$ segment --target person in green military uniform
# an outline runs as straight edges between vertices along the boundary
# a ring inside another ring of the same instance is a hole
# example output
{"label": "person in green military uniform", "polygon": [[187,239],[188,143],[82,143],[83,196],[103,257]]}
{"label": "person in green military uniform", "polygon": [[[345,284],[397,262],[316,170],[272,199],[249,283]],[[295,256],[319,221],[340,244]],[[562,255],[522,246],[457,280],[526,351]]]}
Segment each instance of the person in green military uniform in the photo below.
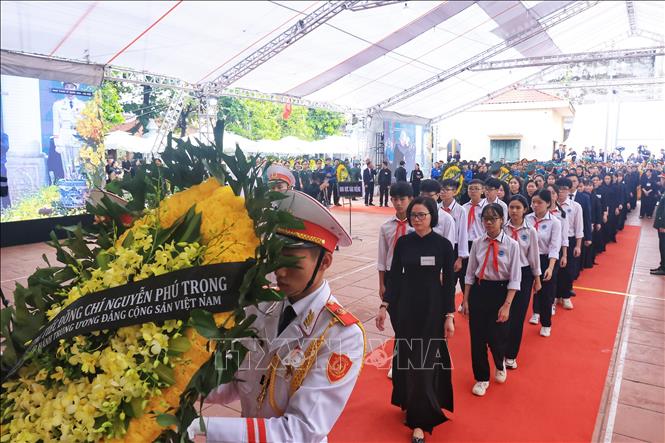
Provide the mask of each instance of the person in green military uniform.
{"label": "person in green military uniform", "polygon": [[660,261],[660,266],[654,269],[650,269],[650,273],[653,275],[665,275],[665,172],[660,174],[660,184],[659,189],[661,194],[657,209],[654,223],[654,227],[658,230]]}

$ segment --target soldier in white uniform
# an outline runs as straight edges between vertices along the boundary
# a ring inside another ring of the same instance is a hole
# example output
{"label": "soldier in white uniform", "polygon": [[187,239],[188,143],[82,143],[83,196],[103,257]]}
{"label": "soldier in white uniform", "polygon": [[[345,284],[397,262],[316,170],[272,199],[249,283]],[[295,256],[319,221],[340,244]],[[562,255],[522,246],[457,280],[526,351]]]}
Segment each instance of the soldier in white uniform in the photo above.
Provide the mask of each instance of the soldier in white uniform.
{"label": "soldier in white uniform", "polygon": [[293,174],[289,169],[282,165],[276,164],[271,164],[268,168],[266,172],[272,190],[274,191],[283,192],[293,188],[295,184],[295,178]]}
{"label": "soldier in white uniform", "polygon": [[[67,94],[65,98],[55,101],[52,106],[53,124],[53,137],[55,149],[61,156],[64,175],[65,179],[71,179],[76,178],[76,171],[79,160],[79,151],[81,147],[81,141],[76,138],[77,131],[76,126],[81,116],[85,103],[77,98],[74,94]],[[77,84],[67,82],[63,84],[63,89],[75,91],[77,88]]]}
{"label": "soldier in white uniform", "polygon": [[280,208],[303,220],[305,227],[301,230],[284,230],[279,233],[292,241],[284,251],[285,255],[302,257],[297,268],[283,268],[275,271],[280,290],[288,296],[280,302],[265,302],[249,308],[247,314],[257,314],[253,327],[258,331],[259,339],[248,339],[243,343],[249,350],[235,377],[236,381],[222,385],[210,393],[206,401],[224,404],[240,399],[242,407],[242,418],[222,417],[204,417],[206,432],[200,426],[200,419],[195,419],[188,430],[190,436],[206,433],[208,442],[316,442],[327,441],[327,436],[343,410],[362,368],[365,350],[365,336],[360,322],[337,303],[324,276],[326,270],[331,266],[336,245],[347,246],[351,244],[350,236],[325,207],[309,196],[298,191],[286,191],[287,198],[279,202]]}

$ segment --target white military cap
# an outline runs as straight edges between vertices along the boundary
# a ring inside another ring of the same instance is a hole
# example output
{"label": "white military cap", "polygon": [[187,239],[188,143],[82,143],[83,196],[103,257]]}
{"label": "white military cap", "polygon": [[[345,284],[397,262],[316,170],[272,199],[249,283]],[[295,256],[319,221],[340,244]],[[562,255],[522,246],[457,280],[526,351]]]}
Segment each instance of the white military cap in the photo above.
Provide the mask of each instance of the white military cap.
{"label": "white military cap", "polygon": [[286,211],[302,221],[304,225],[304,229],[279,229],[278,233],[287,237],[321,247],[330,252],[334,251],[337,245],[344,247],[352,245],[352,238],[326,207],[307,194],[299,191],[290,190],[285,192],[286,197],[278,202],[278,209]]}

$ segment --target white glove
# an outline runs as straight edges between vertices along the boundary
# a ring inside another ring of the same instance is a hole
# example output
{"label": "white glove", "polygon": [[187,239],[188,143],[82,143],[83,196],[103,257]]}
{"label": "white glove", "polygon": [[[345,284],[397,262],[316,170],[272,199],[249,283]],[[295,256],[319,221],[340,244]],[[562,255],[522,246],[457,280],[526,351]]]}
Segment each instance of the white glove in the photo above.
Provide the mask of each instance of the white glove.
{"label": "white glove", "polygon": [[[187,429],[188,436],[190,440],[194,440],[197,435],[205,435],[205,431],[201,427],[201,418],[197,416],[192,422]],[[203,418],[205,421],[206,429],[208,424],[208,418]]]}

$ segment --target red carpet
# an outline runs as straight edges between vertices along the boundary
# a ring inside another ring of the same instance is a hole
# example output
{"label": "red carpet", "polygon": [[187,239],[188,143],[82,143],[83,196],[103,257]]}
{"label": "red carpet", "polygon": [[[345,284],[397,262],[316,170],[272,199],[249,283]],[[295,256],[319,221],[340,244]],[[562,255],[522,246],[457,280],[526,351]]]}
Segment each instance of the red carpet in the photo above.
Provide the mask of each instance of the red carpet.
{"label": "red carpet", "polygon": [[[392,206],[386,207],[382,207],[378,206],[378,203],[375,203],[376,206],[364,206],[364,200],[360,199],[356,201],[352,201],[351,208],[352,212],[359,212],[373,214],[380,214],[385,215],[389,217],[395,214],[395,211]],[[348,213],[349,209],[348,204],[348,200],[344,199],[343,198],[344,206],[330,206],[331,211],[335,212],[344,212]]]}
{"label": "red carpet", "polygon": [[[518,360],[519,368],[509,372],[506,384],[500,385],[492,381],[485,397],[475,397],[470,393],[474,382],[471,367],[468,322],[460,316],[456,317],[456,335],[449,343],[453,364],[453,378],[456,413],[447,413],[451,420],[437,427],[431,436],[426,435],[426,441],[448,442],[469,441],[500,442],[514,441],[553,442],[587,442],[591,440],[624,300],[622,296],[577,290],[577,297],[573,298],[574,310],[566,311],[559,307],[553,319],[552,337],[539,337],[539,326],[526,324],[522,347]],[[411,430],[402,424],[403,412],[390,404],[391,384],[387,378],[385,369],[367,364],[344,412],[329,437],[331,442],[410,442]],[[575,285],[626,293],[640,231],[639,227],[627,226],[618,237],[619,243],[609,245],[608,250],[597,258],[598,266],[583,272]]]}

